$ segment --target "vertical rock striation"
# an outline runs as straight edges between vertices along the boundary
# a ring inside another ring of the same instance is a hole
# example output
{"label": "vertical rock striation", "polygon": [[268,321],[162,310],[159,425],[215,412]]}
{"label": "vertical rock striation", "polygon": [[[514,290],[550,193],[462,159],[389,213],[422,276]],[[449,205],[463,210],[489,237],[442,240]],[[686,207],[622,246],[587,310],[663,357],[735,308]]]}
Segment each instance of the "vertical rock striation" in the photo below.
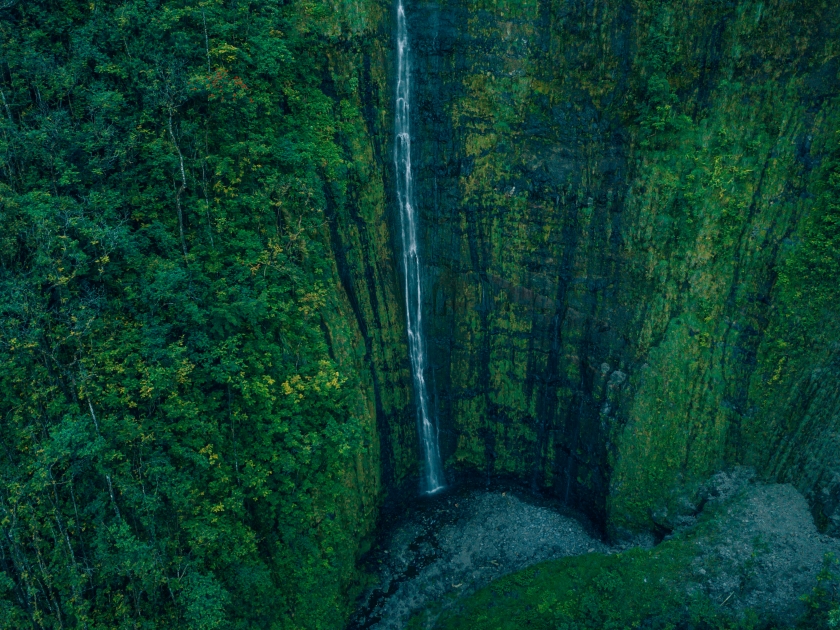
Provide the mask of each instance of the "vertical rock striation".
{"label": "vertical rock striation", "polygon": [[[790,481],[808,495],[828,528],[840,503],[835,443],[838,391],[833,345],[837,343],[837,290],[829,280],[837,261],[828,244],[818,252],[807,242],[834,243],[831,194],[836,178],[838,93],[837,8],[825,3],[690,2],[677,8],[661,2],[449,2],[411,5],[412,47],[415,51],[414,169],[417,196],[422,199],[419,239],[424,248],[423,288],[430,376],[434,381],[443,455],[455,471],[514,476],[610,522],[614,532],[655,527],[712,471],[738,462],[752,463],[769,476]],[[814,266],[800,287],[795,276]]]}

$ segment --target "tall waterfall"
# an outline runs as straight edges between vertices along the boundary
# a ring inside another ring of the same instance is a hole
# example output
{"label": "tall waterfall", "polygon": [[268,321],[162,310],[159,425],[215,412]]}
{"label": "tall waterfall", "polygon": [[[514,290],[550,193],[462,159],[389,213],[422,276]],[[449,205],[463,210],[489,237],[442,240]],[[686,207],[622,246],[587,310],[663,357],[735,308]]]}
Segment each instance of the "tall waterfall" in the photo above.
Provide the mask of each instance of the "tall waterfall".
{"label": "tall waterfall", "polygon": [[419,439],[423,454],[422,491],[431,494],[443,488],[445,483],[439,448],[437,427],[431,416],[429,397],[425,377],[426,365],[425,346],[422,329],[422,311],[421,267],[419,258],[417,216],[414,204],[411,159],[410,114],[410,79],[408,38],[403,0],[397,0],[397,77],[395,115],[395,143],[394,156],[396,175],[396,189],[399,211],[402,242],[408,339],[414,389],[417,402],[417,418]]}

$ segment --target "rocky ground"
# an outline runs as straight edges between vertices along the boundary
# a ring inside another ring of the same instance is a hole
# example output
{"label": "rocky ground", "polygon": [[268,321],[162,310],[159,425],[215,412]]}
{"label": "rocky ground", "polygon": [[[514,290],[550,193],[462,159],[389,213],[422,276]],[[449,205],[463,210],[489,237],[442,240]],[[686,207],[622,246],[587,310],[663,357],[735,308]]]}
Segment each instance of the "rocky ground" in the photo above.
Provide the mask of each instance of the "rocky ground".
{"label": "rocky ground", "polygon": [[806,610],[800,597],[811,592],[827,553],[840,559],[840,540],[818,532],[805,498],[790,484],[765,484],[755,482],[751,469],[741,468],[728,473],[717,473],[707,485],[708,499],[706,509],[716,510],[711,531],[698,540],[698,554],[692,562],[693,574],[697,581],[686,586],[689,592],[701,590],[718,602],[727,602],[730,607],[741,610],[749,608],[773,617],[783,624],[791,624]]}
{"label": "rocky ground", "polygon": [[[491,581],[542,561],[587,553],[617,553],[631,544],[618,547],[605,545],[582,517],[515,489],[479,490],[462,488],[413,503],[407,512],[391,515],[395,523],[368,557],[368,567],[376,582],[360,597],[358,609],[348,628],[404,629],[412,614],[421,610],[432,611],[426,618],[433,620]],[[735,611],[754,610],[787,626],[805,611],[801,596],[810,592],[827,553],[840,557],[840,540],[818,533],[804,497],[790,485],[757,483],[751,470],[743,468],[713,476],[701,492],[702,505],[691,515],[671,515],[674,532],[666,540],[698,527],[698,519],[706,521],[691,539],[692,551],[686,558],[680,580],[687,595],[705,594],[720,607]],[[653,541],[638,540],[633,543],[647,546]],[[704,511],[712,520],[701,518]]]}
{"label": "rocky ground", "polygon": [[407,520],[393,530],[371,556],[369,563],[378,574],[378,583],[362,595],[359,609],[348,628],[354,629],[371,628],[387,630],[404,628],[411,614],[434,604],[442,610],[497,578],[541,561],[590,552],[608,552],[608,547],[591,534],[584,520],[571,513],[562,513],[555,507],[519,491],[455,489],[443,495],[427,499],[408,515]]}

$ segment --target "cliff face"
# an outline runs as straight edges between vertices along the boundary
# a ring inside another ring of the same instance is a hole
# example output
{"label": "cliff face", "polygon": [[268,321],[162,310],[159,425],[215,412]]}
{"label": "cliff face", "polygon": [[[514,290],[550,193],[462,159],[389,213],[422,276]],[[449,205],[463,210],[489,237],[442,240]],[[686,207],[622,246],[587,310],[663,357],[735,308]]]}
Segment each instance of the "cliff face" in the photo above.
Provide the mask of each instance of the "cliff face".
{"label": "cliff face", "polygon": [[[613,531],[666,527],[697,481],[724,465],[747,462],[774,478],[791,481],[807,494],[822,525],[836,528],[838,493],[837,238],[838,79],[837,8],[830,3],[658,2],[447,2],[409,6],[415,100],[413,130],[425,273],[426,322],[436,406],[448,466],[462,472],[515,476],[608,520]],[[367,328],[374,365],[385,365],[400,338],[376,321],[377,256],[387,239],[370,237],[353,255],[369,252],[371,262],[352,265],[350,292],[366,296],[359,321]],[[411,419],[403,407],[389,402],[380,422],[394,479],[409,470]],[[389,116],[376,117],[376,155],[388,189]]]}
{"label": "cliff face", "polygon": [[[63,625],[62,616],[109,627],[140,618],[189,627],[337,626],[347,617],[358,555],[373,530],[382,496],[412,482],[419,460],[400,277],[393,167],[393,6],[386,0],[255,2],[229,4],[44,2],[4,2],[0,14],[4,59],[0,98],[0,385],[0,511],[0,626]],[[443,2],[408,6],[413,65],[413,131],[431,387],[450,475],[508,475],[549,491],[622,532],[667,528],[692,503],[694,485],[719,467],[744,462],[805,492],[820,527],[840,533],[840,289],[840,102],[838,9],[833,2],[623,1]]]}
{"label": "cliff face", "polygon": [[[405,324],[404,303],[398,265],[399,256],[393,193],[392,116],[391,56],[389,51],[391,6],[381,3],[370,3],[362,8],[363,26],[346,48],[336,47],[324,64],[325,91],[333,95],[336,112],[343,107],[352,112],[335,135],[346,169],[340,178],[327,178],[324,183],[327,218],[324,229],[335,263],[332,283],[335,306],[327,315],[337,327],[346,326],[348,331],[347,345],[333,344],[333,350],[360,379],[360,392],[368,402],[367,415],[377,428],[369,439],[378,445],[379,471],[385,487],[396,487],[417,471],[417,440]],[[351,97],[342,103],[336,96],[336,89],[352,85]]]}

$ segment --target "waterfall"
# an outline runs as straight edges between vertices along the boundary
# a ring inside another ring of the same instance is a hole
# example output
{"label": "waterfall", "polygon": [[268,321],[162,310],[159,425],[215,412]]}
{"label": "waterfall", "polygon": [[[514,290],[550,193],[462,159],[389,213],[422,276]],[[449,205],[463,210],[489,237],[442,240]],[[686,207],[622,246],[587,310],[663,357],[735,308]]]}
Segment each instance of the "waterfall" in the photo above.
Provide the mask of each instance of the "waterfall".
{"label": "waterfall", "polygon": [[418,250],[418,237],[417,216],[414,204],[411,160],[410,115],[410,81],[408,36],[403,0],[397,0],[397,64],[395,118],[395,141],[394,156],[396,175],[396,189],[399,213],[402,244],[408,341],[414,390],[417,401],[417,419],[419,439],[423,457],[422,490],[430,494],[444,488],[445,482],[439,449],[437,427],[431,416],[429,397],[425,379],[426,365],[425,346],[422,329],[422,307],[421,268]]}

